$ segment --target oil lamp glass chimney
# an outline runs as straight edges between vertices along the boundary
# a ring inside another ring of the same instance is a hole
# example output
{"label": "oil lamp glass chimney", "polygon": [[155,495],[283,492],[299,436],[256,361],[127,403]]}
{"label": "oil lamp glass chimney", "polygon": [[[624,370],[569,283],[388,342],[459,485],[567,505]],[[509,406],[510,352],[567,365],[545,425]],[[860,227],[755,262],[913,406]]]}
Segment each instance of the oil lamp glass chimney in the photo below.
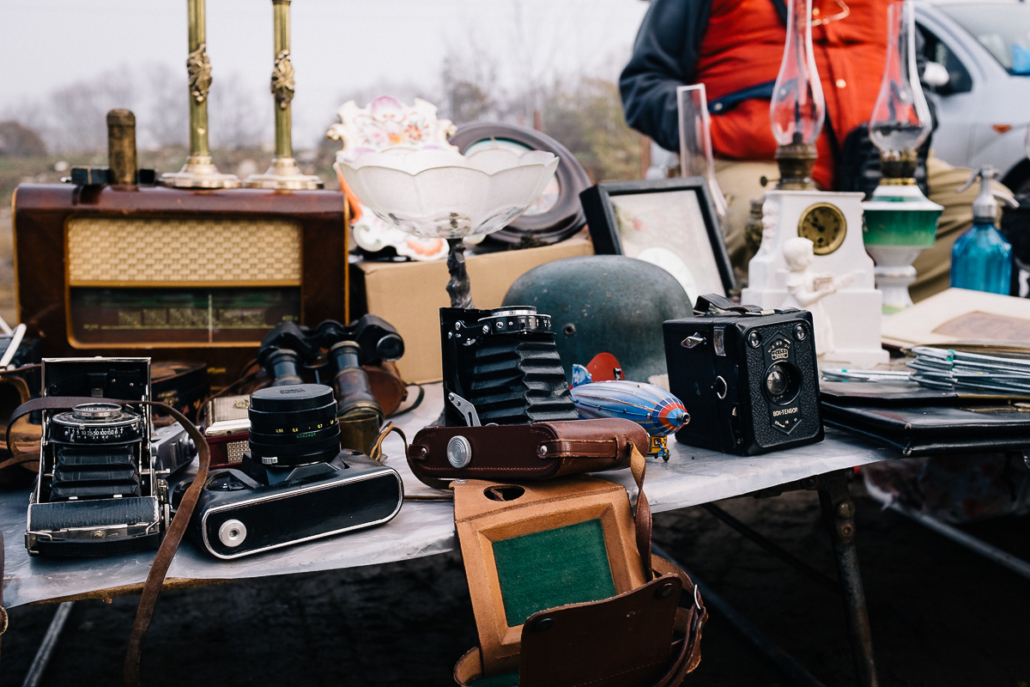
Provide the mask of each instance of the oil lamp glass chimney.
{"label": "oil lamp glass chimney", "polygon": [[916,62],[914,8],[911,0],[891,3],[888,8],[888,47],[884,77],[870,122],[870,139],[881,152],[881,169],[885,178],[902,180],[913,184],[917,151],[930,134],[932,124],[929,110],[919,82]]}
{"label": "oil lamp glass chimney", "polygon": [[772,132],[779,145],[776,156],[781,177],[777,188],[787,190],[812,189],[811,173],[816,157],[815,144],[824,123],[825,104],[812,46],[811,27],[812,0],[790,0],[789,7],[785,50],[770,106]]}

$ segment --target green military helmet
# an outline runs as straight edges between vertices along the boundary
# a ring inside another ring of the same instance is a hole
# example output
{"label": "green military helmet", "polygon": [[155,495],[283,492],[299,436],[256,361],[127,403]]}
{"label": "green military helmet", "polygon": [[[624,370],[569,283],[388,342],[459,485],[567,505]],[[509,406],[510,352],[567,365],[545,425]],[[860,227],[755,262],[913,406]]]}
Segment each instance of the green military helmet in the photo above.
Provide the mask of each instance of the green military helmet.
{"label": "green military helmet", "polygon": [[539,313],[550,315],[556,343],[567,378],[571,380],[571,368],[574,363],[585,365],[599,352],[609,352],[619,360],[627,380],[647,382],[652,376],[667,374],[662,325],[665,320],[689,317],[692,313],[692,304],[682,285],[664,269],[644,261],[622,256],[603,255],[567,258],[538,266],[518,278],[507,292],[502,305],[532,305]]}

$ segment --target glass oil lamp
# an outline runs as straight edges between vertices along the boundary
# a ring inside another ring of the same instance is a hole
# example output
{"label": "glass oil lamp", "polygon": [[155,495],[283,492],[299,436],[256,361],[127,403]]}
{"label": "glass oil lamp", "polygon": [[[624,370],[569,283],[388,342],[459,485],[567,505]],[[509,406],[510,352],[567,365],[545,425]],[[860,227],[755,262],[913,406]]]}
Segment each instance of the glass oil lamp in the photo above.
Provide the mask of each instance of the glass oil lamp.
{"label": "glass oil lamp", "polygon": [[893,313],[913,305],[907,288],[916,278],[913,262],[923,250],[934,245],[937,221],[944,208],[927,199],[916,184],[915,171],[918,150],[925,142],[931,131],[931,116],[917,75],[913,0],[891,3],[888,8],[888,49],[884,77],[869,125],[871,142],[880,150],[882,178],[870,201],[863,204],[865,222],[864,241],[867,251],[875,260],[876,285],[884,294],[884,313]]}
{"label": "glass oil lamp", "polygon": [[785,51],[775,86],[770,108],[773,135],[778,143],[776,159],[780,169],[780,179],[777,188],[781,190],[814,190],[811,175],[816,158],[815,142],[821,131],[825,116],[825,103],[812,49],[811,26],[812,0],[790,0],[789,5]]}

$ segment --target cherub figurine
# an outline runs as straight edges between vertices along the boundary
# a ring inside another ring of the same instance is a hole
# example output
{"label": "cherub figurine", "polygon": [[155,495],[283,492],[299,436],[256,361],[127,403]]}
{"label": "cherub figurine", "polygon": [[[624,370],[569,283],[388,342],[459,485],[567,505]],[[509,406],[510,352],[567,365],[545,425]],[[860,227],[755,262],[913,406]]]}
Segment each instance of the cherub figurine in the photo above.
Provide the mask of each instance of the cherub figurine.
{"label": "cherub figurine", "polygon": [[814,258],[812,241],[806,238],[797,237],[789,240],[783,246],[783,256],[789,270],[786,280],[786,288],[789,295],[784,305],[797,307],[808,310],[812,313],[817,355],[821,357],[835,351],[832,326],[822,304],[823,298],[850,284],[853,280],[853,275],[849,274],[838,277],[828,274],[821,274],[810,271]]}

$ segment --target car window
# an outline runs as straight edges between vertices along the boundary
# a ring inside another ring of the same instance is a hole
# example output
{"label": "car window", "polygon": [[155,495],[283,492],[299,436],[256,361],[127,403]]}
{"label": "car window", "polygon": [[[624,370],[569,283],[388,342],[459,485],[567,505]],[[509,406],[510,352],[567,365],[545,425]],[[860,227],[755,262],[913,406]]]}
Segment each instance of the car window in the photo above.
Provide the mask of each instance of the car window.
{"label": "car window", "polygon": [[934,89],[937,93],[943,96],[959,93],[964,93],[972,90],[972,79],[970,73],[951,49],[933,33],[924,26],[917,24],[918,29],[923,37],[923,55],[926,60],[938,63],[945,67],[949,75],[948,83]]}
{"label": "car window", "polygon": [[1023,3],[1006,4],[996,3],[942,4],[940,8],[973,37],[1008,71],[1014,74],[1030,75],[1030,5]]}

